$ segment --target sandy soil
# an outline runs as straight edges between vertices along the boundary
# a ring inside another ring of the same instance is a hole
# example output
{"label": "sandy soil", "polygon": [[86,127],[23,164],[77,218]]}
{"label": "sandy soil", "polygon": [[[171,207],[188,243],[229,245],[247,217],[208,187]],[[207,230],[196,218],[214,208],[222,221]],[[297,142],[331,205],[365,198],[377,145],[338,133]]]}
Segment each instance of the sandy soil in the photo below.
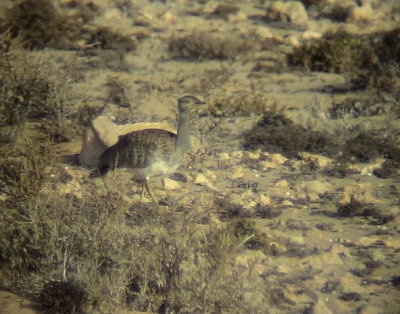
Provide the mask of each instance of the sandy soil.
{"label": "sandy soil", "polygon": [[[381,179],[371,173],[382,164],[381,158],[366,164],[352,164],[353,173],[343,178],[329,177],[324,172],[332,161],[322,156],[306,154],[302,160],[295,158],[290,159],[267,151],[247,152],[242,149],[242,135],[256,124],[260,116],[221,118],[204,115],[194,121],[194,134],[200,145],[180,170],[187,178],[187,182],[164,188],[162,181],[156,177],[151,183],[158,198],[166,196],[176,199],[192,191],[199,202],[213,195],[239,205],[251,215],[264,208],[275,211],[266,213],[264,218],[256,218],[257,226],[274,246],[275,254],[268,255],[249,250],[237,257],[238,267],[247,267],[246,261],[255,258],[260,276],[267,277],[284,288],[284,303],[270,309],[271,313],[294,313],[313,304],[311,313],[400,313],[400,243],[399,178]],[[358,34],[390,29],[400,21],[394,17],[386,18],[396,6],[396,1],[360,1],[371,4],[370,14],[361,22],[356,19],[340,22],[324,19],[308,19],[302,27],[289,23],[269,23],[262,21],[268,1],[116,1],[129,4],[119,9],[114,1],[92,0],[101,12],[94,21],[99,25],[106,25],[132,35],[145,34],[145,38],[137,42],[137,50],[124,54],[128,68],[122,71],[109,70],[106,65],[101,69],[88,67],[83,74],[84,79],[75,86],[76,92],[83,92],[95,104],[107,103],[105,111],[113,113],[119,122],[164,121],[172,125],[176,123],[176,99],[183,95],[192,94],[211,103],[230,96],[260,94],[265,100],[265,108],[276,107],[297,123],[319,130],[338,129],[361,122],[356,119],[328,119],[327,110],[332,104],[351,96],[364,97],[360,92],[334,92],[347,82],[340,74],[310,72],[284,67],[285,53],[289,51],[308,34],[315,36],[343,27]],[[259,50],[246,57],[235,60],[211,60],[193,61],[172,59],[168,51],[166,42],[171,35],[192,33],[201,30],[210,30],[221,33],[247,37],[260,33],[273,43],[270,48]],[[73,180],[59,185],[61,190],[79,194],[80,188],[89,180],[99,187],[131,192],[125,198],[133,202],[138,201],[140,188],[131,185],[128,171],[117,171],[118,180],[88,179],[89,171],[78,166],[64,164]],[[382,225],[370,217],[342,217],[337,214],[338,204],[347,204],[352,196],[371,204],[393,215],[394,219]],[[123,108],[107,102],[108,92],[105,83],[109,77],[116,77],[124,83],[130,108]],[[0,313],[37,313],[30,310],[27,301],[2,291]],[[239,10],[225,18],[211,14],[218,3],[231,3]],[[70,61],[72,51],[46,50],[35,53],[56,57],[59,63]],[[60,145],[60,155],[79,154],[81,138],[69,143]],[[362,123],[377,125],[386,123],[384,117],[363,118]],[[315,170],[305,171],[305,166],[312,161],[317,165]],[[275,71],[254,70],[260,64]],[[63,0],[64,5],[72,1]]]}

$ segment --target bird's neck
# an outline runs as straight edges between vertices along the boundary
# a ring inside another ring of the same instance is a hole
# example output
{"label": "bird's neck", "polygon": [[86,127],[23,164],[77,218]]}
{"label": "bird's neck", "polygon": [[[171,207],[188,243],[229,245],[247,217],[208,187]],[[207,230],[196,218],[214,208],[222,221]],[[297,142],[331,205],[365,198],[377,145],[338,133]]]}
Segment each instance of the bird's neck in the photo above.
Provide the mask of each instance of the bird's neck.
{"label": "bird's neck", "polygon": [[187,112],[180,112],[178,122],[177,136],[176,145],[176,153],[178,158],[182,158],[185,153],[189,151],[191,147],[190,138],[190,122],[189,113]]}

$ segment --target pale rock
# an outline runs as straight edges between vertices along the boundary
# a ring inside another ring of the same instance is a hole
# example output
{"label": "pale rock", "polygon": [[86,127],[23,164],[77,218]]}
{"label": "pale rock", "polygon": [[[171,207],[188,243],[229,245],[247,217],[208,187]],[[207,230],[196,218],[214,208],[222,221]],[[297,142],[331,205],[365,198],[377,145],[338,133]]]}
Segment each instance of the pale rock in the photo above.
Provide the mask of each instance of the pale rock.
{"label": "pale rock", "polygon": [[381,158],[377,160],[377,162],[371,165],[369,165],[361,169],[361,175],[366,176],[366,175],[371,176],[375,170],[382,168],[382,165],[385,161],[385,159]]}
{"label": "pale rock", "polygon": [[207,1],[203,8],[203,13],[208,14],[213,14],[219,6],[220,5],[220,1]]}
{"label": "pale rock", "polygon": [[279,205],[286,207],[291,207],[295,205],[290,201],[288,200],[285,200]]}
{"label": "pale rock", "polygon": [[270,154],[269,157],[272,162],[279,164],[284,164],[288,159],[282,155],[277,153],[273,154]]}
{"label": "pale rock", "polygon": [[304,6],[300,1],[275,1],[270,4],[266,11],[266,18],[271,21],[277,21],[287,23],[291,23],[295,25],[301,26],[305,26],[308,20],[308,16]]}
{"label": "pale rock", "polygon": [[320,39],[322,37],[322,33],[314,31],[306,31],[301,35],[303,36],[301,36],[303,40],[307,40]]}
{"label": "pale rock", "polygon": [[162,19],[167,22],[171,23],[175,23],[177,21],[177,17],[175,16],[170,12],[165,12],[167,13],[163,14]]}
{"label": "pale rock", "polygon": [[181,187],[179,183],[179,182],[176,181],[166,177],[167,178],[163,178],[163,185],[165,190],[175,190],[180,188]]}
{"label": "pale rock", "polygon": [[298,37],[294,36],[289,36],[285,38],[285,43],[295,48],[300,47],[301,45],[299,40]]}
{"label": "pale rock", "polygon": [[270,39],[274,37],[272,33],[269,28],[260,26],[261,27],[258,27],[256,32],[258,36],[262,38],[263,39]]}
{"label": "pale rock", "polygon": [[301,156],[303,160],[310,161],[314,163],[320,168],[325,168],[333,164],[333,159],[323,156],[310,153],[306,152],[303,152],[299,155]]}
{"label": "pale rock", "polygon": [[213,190],[217,190],[216,189],[204,174],[200,173],[198,173],[195,178],[193,183],[197,185],[204,186]]}
{"label": "pale rock", "polygon": [[394,249],[397,250],[400,248],[400,239],[398,238],[389,237],[388,239],[383,240],[383,242],[386,246]]}
{"label": "pale rock", "polygon": [[398,232],[400,231],[400,217],[399,215],[395,217],[394,218],[394,219],[388,223]]}
{"label": "pale rock", "polygon": [[255,152],[245,151],[243,153],[243,159],[256,160],[260,159],[261,156],[260,151]]}
{"label": "pale rock", "polygon": [[267,170],[274,169],[277,167],[275,163],[266,161],[261,161],[260,160],[259,165],[263,170]]}
{"label": "pale rock", "polygon": [[371,5],[372,4],[367,4],[361,7],[356,6],[352,6],[349,8],[349,12],[348,16],[347,21],[352,22],[358,23],[362,23],[371,22],[379,18],[379,17],[374,11]]}
{"label": "pale rock", "polygon": [[100,115],[93,120],[85,129],[81,151],[79,157],[79,161],[81,165],[86,166],[97,166],[98,161],[100,156],[106,149],[114,144],[118,141],[119,135],[118,131],[118,127],[115,123],[114,124],[108,116]]}
{"label": "pale rock", "polygon": [[223,161],[227,161],[230,160],[230,157],[228,153],[224,152],[222,153],[220,153],[219,156],[219,160]]}
{"label": "pale rock", "polygon": [[318,301],[313,308],[313,313],[316,314],[335,314],[337,313],[330,310],[329,310],[325,303],[322,299],[319,299]]}
{"label": "pale rock", "polygon": [[349,293],[354,292],[362,294],[366,293],[365,292],[366,288],[361,285],[362,278],[361,280],[360,277],[357,277],[348,272],[346,272],[344,276],[340,278],[339,279],[339,283],[342,288],[342,293]]}
{"label": "pale rock", "polygon": [[263,206],[270,206],[272,203],[271,199],[267,196],[263,195],[265,194],[260,194],[260,205]]}
{"label": "pale rock", "polygon": [[232,157],[238,158],[241,159],[243,158],[243,154],[244,152],[240,150],[236,150],[238,151],[233,151],[232,153]]}
{"label": "pale rock", "polygon": [[233,179],[238,179],[243,177],[244,176],[243,169],[244,168],[238,167],[237,167],[235,171],[233,173],[231,177]]}
{"label": "pale rock", "polygon": [[243,200],[248,200],[252,199],[253,195],[253,192],[251,190],[247,190],[241,194],[240,199]]}
{"label": "pale rock", "polygon": [[380,238],[376,236],[371,236],[367,237],[361,237],[357,240],[356,244],[365,247],[367,247],[376,242],[380,240]]}
{"label": "pale rock", "polygon": [[377,6],[379,4],[379,0],[358,0],[358,1],[362,7],[368,5],[368,4],[373,6]]}
{"label": "pale rock", "polygon": [[216,180],[217,178],[216,174],[212,171],[208,169],[205,169],[204,172],[205,175],[209,178],[213,180]]}
{"label": "pale rock", "polygon": [[239,11],[235,14],[230,14],[228,17],[228,21],[232,23],[244,22],[247,21],[247,15],[244,13]]}
{"label": "pale rock", "polygon": [[287,181],[285,180],[282,180],[278,181],[275,185],[275,187],[282,188],[288,188],[289,185]]}
{"label": "pale rock", "polygon": [[317,180],[313,181],[302,182],[296,185],[295,189],[300,193],[305,193],[307,197],[306,198],[311,201],[315,201],[319,199],[319,196],[334,190],[334,186],[328,182],[316,181]]}
{"label": "pale rock", "polygon": [[104,15],[104,19],[109,20],[121,20],[123,19],[123,15],[121,11],[118,9],[108,9]]}
{"label": "pale rock", "polygon": [[193,183],[201,186],[207,186],[209,183],[209,181],[205,175],[201,173],[198,173],[195,178]]}
{"label": "pale rock", "polygon": [[[348,304],[349,302],[339,300],[336,298],[330,298],[325,302],[326,306],[329,310],[330,311],[336,314],[340,313],[344,313],[348,314],[350,313],[354,313],[354,306],[352,307]],[[329,312],[325,313],[319,313],[322,314],[328,314]]]}

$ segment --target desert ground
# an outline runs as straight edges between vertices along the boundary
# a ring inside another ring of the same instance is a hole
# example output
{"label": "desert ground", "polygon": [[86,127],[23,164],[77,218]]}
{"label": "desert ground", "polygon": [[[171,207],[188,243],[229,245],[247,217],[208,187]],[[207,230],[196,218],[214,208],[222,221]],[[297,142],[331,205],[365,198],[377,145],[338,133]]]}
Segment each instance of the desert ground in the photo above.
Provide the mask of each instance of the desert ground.
{"label": "desert ground", "polygon": [[[213,1],[199,0],[153,1],[131,0],[26,0],[1,2],[0,136],[0,313],[345,313],[400,313],[400,3],[395,0]],[[142,122],[164,129],[177,129],[177,98],[190,94],[207,103],[191,120],[192,148],[176,172],[168,176],[150,178],[149,185],[157,200],[159,209],[147,193],[141,203],[141,186],[132,179],[132,169],[119,168],[102,176],[92,176],[96,168],[78,163],[86,128],[98,115],[106,115],[123,135]]]}

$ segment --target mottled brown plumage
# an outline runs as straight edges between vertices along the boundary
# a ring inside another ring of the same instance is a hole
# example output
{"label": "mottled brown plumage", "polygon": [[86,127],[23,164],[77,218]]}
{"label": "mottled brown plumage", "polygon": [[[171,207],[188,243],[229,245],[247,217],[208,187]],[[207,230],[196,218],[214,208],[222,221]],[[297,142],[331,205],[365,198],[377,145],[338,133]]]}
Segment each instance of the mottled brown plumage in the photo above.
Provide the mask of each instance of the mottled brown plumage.
{"label": "mottled brown plumage", "polygon": [[177,134],[159,129],[148,129],[132,132],[119,137],[119,141],[115,144],[107,149],[101,156],[98,165],[98,169],[103,173],[107,170],[122,167],[133,169],[134,179],[138,182],[144,183],[144,186],[157,205],[157,203],[147,185],[149,178],[170,173],[176,170],[181,162],[184,155],[190,148],[190,118],[191,110],[197,105],[205,104],[193,96],[185,96],[178,99],[178,107],[179,113],[178,130]]}

